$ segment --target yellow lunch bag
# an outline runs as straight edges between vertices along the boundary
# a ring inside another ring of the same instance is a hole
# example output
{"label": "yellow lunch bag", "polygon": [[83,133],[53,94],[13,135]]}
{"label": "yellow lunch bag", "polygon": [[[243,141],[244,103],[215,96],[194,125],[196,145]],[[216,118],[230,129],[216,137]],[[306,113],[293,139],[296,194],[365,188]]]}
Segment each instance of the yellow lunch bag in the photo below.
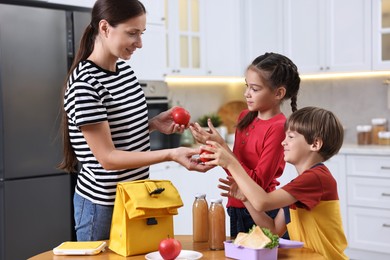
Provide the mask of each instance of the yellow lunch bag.
{"label": "yellow lunch bag", "polygon": [[117,188],[110,233],[109,248],[113,251],[123,256],[142,254],[158,250],[158,247],[161,240],[168,237],[174,238],[173,227],[173,216],[178,214],[178,208],[184,205],[177,190],[169,180],[140,180],[136,181],[118,183]]}

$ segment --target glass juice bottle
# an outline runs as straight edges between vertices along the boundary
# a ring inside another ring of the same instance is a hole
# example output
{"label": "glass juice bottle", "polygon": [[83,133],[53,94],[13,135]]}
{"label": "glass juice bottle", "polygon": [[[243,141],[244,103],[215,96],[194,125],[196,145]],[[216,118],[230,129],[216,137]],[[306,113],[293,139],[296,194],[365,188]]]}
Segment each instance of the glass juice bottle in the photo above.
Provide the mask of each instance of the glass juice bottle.
{"label": "glass juice bottle", "polygon": [[196,242],[207,242],[208,240],[208,204],[206,200],[206,194],[199,193],[195,195],[195,199],[193,205],[192,211],[193,215],[193,241]]}
{"label": "glass juice bottle", "polygon": [[209,216],[209,246],[211,250],[223,250],[224,248],[224,243],[222,243],[226,240],[225,219],[225,212],[224,208],[222,204],[222,199],[213,199],[210,201]]}

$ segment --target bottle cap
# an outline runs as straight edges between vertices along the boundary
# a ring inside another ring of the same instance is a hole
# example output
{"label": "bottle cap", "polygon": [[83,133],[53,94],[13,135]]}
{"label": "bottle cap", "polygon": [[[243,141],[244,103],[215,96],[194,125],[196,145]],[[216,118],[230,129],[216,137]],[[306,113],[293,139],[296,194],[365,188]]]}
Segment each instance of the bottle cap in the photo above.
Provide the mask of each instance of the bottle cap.
{"label": "bottle cap", "polygon": [[218,203],[222,204],[222,200],[223,202],[222,198],[214,198],[209,201],[212,203]]}
{"label": "bottle cap", "polygon": [[372,121],[372,125],[382,125],[386,124],[387,120],[386,118],[374,118],[370,121]]}
{"label": "bottle cap", "polygon": [[372,126],[370,125],[357,125],[356,129],[358,133],[359,132],[371,132],[372,128]]}
{"label": "bottle cap", "polygon": [[196,195],[195,193],[195,198],[205,198],[206,196],[206,194],[204,193],[197,193]]}

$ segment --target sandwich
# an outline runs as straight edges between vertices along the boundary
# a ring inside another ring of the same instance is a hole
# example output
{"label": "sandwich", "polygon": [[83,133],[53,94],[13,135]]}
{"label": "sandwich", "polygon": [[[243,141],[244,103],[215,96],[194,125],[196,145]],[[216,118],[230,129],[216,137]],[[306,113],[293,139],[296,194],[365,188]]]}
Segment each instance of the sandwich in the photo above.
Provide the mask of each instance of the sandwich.
{"label": "sandwich", "polygon": [[271,249],[278,246],[279,244],[279,238],[277,235],[273,235],[270,230],[265,228],[261,228],[258,226],[254,226],[248,233],[240,232],[238,234],[236,238],[233,243],[237,246],[242,246],[248,248],[254,249],[269,248]]}

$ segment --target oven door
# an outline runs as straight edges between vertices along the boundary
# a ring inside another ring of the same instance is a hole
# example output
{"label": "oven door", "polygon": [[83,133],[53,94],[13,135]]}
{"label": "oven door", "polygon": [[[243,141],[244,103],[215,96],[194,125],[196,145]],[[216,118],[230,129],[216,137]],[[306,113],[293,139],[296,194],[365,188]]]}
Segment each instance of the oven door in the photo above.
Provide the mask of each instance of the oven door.
{"label": "oven door", "polygon": [[[160,133],[161,132],[154,130],[150,135],[151,150],[156,150],[172,148],[178,147],[180,144],[180,134],[175,134],[167,135]],[[147,97],[148,113],[149,119],[155,116],[164,111],[168,110],[168,102],[166,101],[161,101],[161,102],[154,100],[148,100],[148,98]]]}

